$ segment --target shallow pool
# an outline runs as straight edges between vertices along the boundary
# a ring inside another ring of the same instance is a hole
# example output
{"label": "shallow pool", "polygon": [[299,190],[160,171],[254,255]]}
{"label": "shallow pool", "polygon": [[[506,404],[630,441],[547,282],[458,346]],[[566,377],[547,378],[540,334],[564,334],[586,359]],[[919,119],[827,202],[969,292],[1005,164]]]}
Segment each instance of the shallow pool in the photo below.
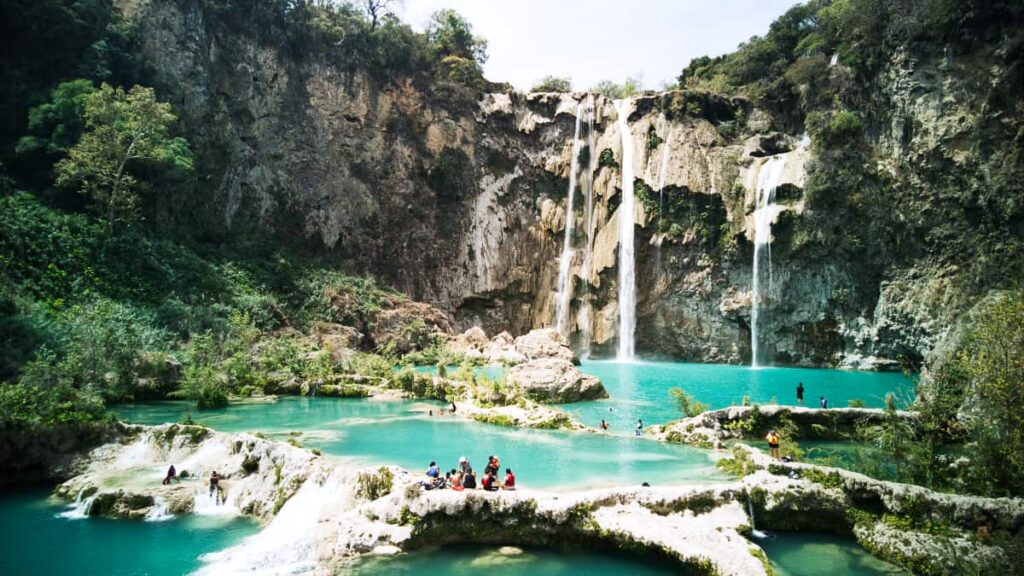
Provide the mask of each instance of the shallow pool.
{"label": "shallow pool", "polygon": [[612,430],[624,431],[633,429],[638,418],[648,424],[672,422],[682,417],[679,409],[670,396],[669,390],[674,387],[682,388],[699,401],[708,404],[712,409],[742,404],[745,395],[754,403],[766,404],[774,400],[780,404],[796,405],[796,387],[801,381],[805,388],[805,405],[817,408],[820,396],[825,396],[831,407],[846,407],[851,399],[860,399],[869,407],[883,407],[886,394],[893,392],[900,398],[909,398],[914,389],[914,382],[901,373],[858,372],[822,369],[787,368],[764,368],[755,370],[745,366],[651,362],[622,363],[611,361],[584,361],[580,367],[584,372],[600,378],[612,398],[561,406],[586,424],[596,427],[603,418],[610,423]]}
{"label": "shallow pool", "polygon": [[200,555],[224,548],[259,530],[255,522],[240,518],[187,516],[159,522],[116,520],[98,518],[70,519],[57,516],[66,508],[63,503],[48,497],[49,492],[40,490],[5,492],[0,499],[0,574],[24,576],[81,575],[126,576],[130,575],[177,576],[191,572],[201,565]]}
{"label": "shallow pool", "polygon": [[391,557],[363,559],[338,573],[352,575],[407,574],[443,574],[447,576],[475,575],[484,574],[488,576],[518,576],[524,574],[535,576],[605,575],[658,576],[675,574],[669,568],[653,564],[643,558],[594,552],[553,551],[542,549],[510,547],[452,546]]}
{"label": "shallow pool", "polygon": [[307,446],[366,465],[395,464],[414,471],[425,470],[433,459],[443,469],[455,468],[460,457],[465,455],[477,469],[482,469],[488,455],[499,454],[503,466],[513,469],[522,487],[557,489],[640,484],[646,481],[654,485],[715,482],[729,479],[714,467],[714,453],[696,448],[669,444],[631,435],[505,428],[448,416],[428,416],[429,411],[443,407],[443,403],[352,399],[284,397],[274,401],[247,402],[221,410],[194,411],[184,402],[163,402],[117,407],[116,414],[127,421],[145,424],[176,422],[188,414],[198,423],[223,431],[260,431],[279,438],[293,438]]}
{"label": "shallow pool", "polygon": [[877,576],[904,575],[908,573],[897,566],[871,556],[851,538],[827,534],[807,532],[772,532],[768,540],[759,542],[779,576]]}

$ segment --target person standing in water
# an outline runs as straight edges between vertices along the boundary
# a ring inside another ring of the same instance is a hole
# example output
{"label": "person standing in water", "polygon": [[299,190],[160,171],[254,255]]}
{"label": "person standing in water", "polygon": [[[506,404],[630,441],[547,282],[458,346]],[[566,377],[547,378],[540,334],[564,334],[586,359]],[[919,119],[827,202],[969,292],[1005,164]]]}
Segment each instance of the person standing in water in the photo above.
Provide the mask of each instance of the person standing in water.
{"label": "person standing in water", "polygon": [[219,505],[223,500],[223,499],[219,483],[220,478],[217,472],[213,471],[209,479],[209,495],[215,498],[215,504]]}
{"label": "person standing in water", "polygon": [[639,437],[642,433],[643,429],[643,424],[642,419],[638,419],[638,420],[635,431],[635,435]]}
{"label": "person standing in water", "polygon": [[601,421],[600,427],[602,431],[606,431],[610,428],[609,427],[608,423],[603,419]]}
{"label": "person standing in water", "polygon": [[804,402],[804,387],[801,381],[796,389],[796,396],[798,405],[803,406]]}

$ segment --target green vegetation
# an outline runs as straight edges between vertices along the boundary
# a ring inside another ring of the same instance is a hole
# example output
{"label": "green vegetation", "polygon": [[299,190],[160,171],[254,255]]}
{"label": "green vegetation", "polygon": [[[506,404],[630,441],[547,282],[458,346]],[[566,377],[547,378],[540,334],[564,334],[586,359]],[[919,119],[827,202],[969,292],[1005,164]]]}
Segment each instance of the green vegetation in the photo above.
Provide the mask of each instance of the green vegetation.
{"label": "green vegetation", "polygon": [[531,92],[556,92],[563,93],[572,91],[572,86],[571,79],[567,77],[545,76],[531,88]]}
{"label": "green vegetation", "polygon": [[635,77],[627,77],[623,84],[618,84],[610,80],[602,80],[588,90],[601,95],[613,100],[628,98],[638,95],[643,90],[642,85],[642,79],[639,75]]}
{"label": "green vegetation", "polygon": [[689,417],[696,416],[708,410],[709,406],[698,401],[687,393],[684,389],[677,387],[669,389],[669,395],[678,405],[680,410],[684,416]]}
{"label": "green vegetation", "polygon": [[[76,189],[90,198],[95,211],[105,219],[108,232],[119,222],[130,222],[134,220],[142,190],[149,188],[170,169],[192,171],[192,157],[188,142],[182,137],[170,137],[169,130],[177,120],[168,104],[158,102],[152,89],[136,86],[128,92],[103,84],[100,89],[85,96],[83,114],[85,129],[77,143],[68,150],[68,154],[55,165],[58,186]],[[138,174],[142,165],[147,167],[148,178]]]}

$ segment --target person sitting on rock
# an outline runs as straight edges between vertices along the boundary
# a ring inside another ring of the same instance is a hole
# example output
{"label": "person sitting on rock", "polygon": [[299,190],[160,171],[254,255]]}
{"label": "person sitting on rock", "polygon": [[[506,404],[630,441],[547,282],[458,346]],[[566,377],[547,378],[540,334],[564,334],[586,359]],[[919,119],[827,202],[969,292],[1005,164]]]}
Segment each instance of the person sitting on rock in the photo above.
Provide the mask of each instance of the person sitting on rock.
{"label": "person sitting on rock", "polygon": [[769,445],[770,450],[772,458],[778,459],[779,457],[780,436],[777,431],[773,429],[766,435],[766,439]]}
{"label": "person sitting on rock", "polygon": [[459,470],[465,475],[471,468],[470,464],[465,456],[461,456],[459,460]]}
{"label": "person sitting on rock", "polygon": [[486,491],[498,491],[497,480],[495,475],[489,472],[485,472],[482,482],[482,488]]}
{"label": "person sitting on rock", "polygon": [[511,469],[507,468],[505,469],[506,474],[505,481],[503,487],[506,490],[516,490],[516,478]]}
{"label": "person sitting on rock", "polygon": [[173,464],[168,468],[167,474],[163,480],[162,485],[170,485],[172,480],[177,480],[177,475],[175,466]]}
{"label": "person sitting on rock", "polygon": [[440,472],[438,467],[435,461],[431,461],[428,468],[426,472],[426,476],[435,479],[439,478]]}
{"label": "person sitting on rock", "polygon": [[477,487],[476,478],[475,474],[472,469],[468,469],[468,470],[464,475],[462,481],[462,486],[466,489],[474,489]]}

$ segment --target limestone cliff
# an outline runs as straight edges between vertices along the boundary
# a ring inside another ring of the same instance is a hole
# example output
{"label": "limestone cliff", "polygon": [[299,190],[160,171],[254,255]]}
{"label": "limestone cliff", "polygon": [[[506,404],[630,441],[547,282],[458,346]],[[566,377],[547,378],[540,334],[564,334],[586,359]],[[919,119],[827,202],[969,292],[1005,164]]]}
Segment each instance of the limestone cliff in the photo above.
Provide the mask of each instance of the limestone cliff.
{"label": "limestone cliff", "polygon": [[[591,222],[582,199],[566,214],[574,119],[588,94],[488,93],[471,102],[401,77],[383,83],[356,67],[311,54],[294,54],[254,30],[259,22],[239,22],[230,29],[212,24],[200,1],[121,0],[122,9],[137,27],[161,97],[173,103],[193,138],[206,184],[194,209],[224,226],[227,236],[283,244],[316,253],[352,270],[370,273],[417,299],[433,303],[452,317],[458,330],[477,324],[494,334],[506,329],[515,334],[554,323],[558,264],[567,217],[574,219],[570,320],[575,345],[603,355],[614,350],[618,312],[616,292],[621,149],[614,106],[601,96],[594,97],[593,146],[581,145],[580,162],[593,189]],[[759,173],[769,156],[785,154],[785,169],[777,193],[772,280],[762,299],[761,342],[773,362],[808,365],[891,366],[878,358],[922,358],[943,336],[973,296],[943,296],[943,273],[924,276],[909,258],[872,262],[842,257],[806,230],[843,220],[843,215],[812,208],[803,194],[822,147],[778,131],[771,115],[744,100],[692,92],[673,92],[632,99],[629,120],[635,143],[638,308],[637,347],[641,354],[714,362],[749,362],[754,207]],[[970,162],[969,136],[946,120],[960,108],[947,100],[953,82],[937,57],[934,61],[893,61],[883,95],[895,110],[870,138],[882,170],[901,179],[911,156],[937,170],[948,160]],[[959,118],[972,118],[979,110],[960,110]],[[921,127],[907,136],[907,125]]]}

